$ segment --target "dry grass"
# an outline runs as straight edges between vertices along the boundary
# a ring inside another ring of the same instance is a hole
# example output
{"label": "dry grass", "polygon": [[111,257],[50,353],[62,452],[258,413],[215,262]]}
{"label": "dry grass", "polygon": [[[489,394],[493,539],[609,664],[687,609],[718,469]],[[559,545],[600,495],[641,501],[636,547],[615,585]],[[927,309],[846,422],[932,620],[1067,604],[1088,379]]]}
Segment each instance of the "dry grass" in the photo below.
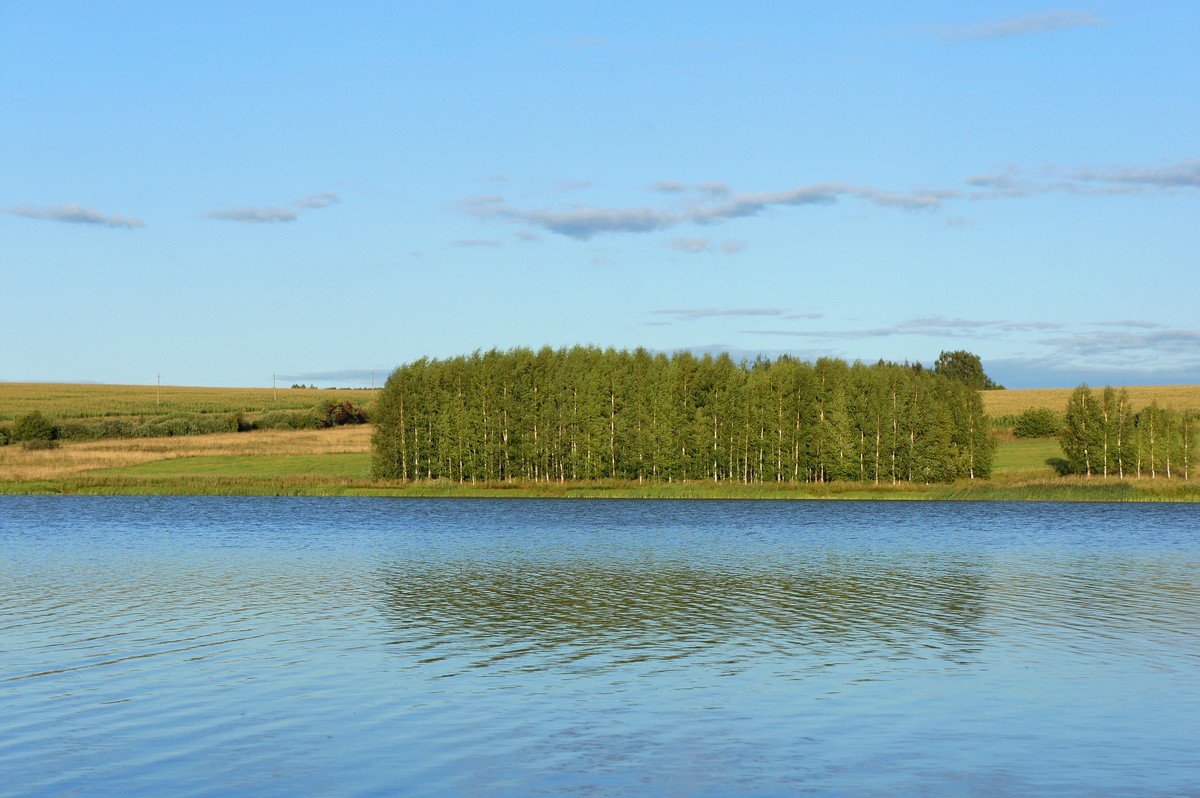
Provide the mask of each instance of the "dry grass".
{"label": "dry grass", "polygon": [[[1065,410],[1072,388],[1056,388],[1052,389],[1033,389],[986,391],[981,394],[986,412],[993,417],[1015,415],[1032,408],[1042,407],[1061,412]],[[1171,385],[1167,386],[1132,386],[1128,388],[1134,411],[1139,410],[1156,400],[1160,406],[1174,409],[1200,411],[1200,385]]]}
{"label": "dry grass", "polygon": [[114,385],[0,382],[0,421],[10,421],[34,410],[58,420],[123,417],[164,416],[199,413],[256,413],[277,410],[308,409],[324,399],[348,400],[367,407],[373,404],[378,391],[366,390],[331,390],[278,388],[223,388],[162,386],[160,393],[154,385]]}
{"label": "dry grass", "polygon": [[116,439],[67,444],[52,450],[28,451],[19,446],[0,447],[0,481],[24,482],[60,479],[94,469],[120,468],[154,461],[196,456],[268,455],[309,455],[369,452],[372,428],[366,425],[317,430],[285,431],[266,431],[158,438]]}

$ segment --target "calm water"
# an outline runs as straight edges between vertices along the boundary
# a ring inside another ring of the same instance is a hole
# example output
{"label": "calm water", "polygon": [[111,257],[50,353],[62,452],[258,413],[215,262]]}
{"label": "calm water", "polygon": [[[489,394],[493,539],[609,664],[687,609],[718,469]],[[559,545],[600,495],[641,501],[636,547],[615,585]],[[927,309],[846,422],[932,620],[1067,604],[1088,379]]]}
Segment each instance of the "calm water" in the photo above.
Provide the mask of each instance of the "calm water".
{"label": "calm water", "polygon": [[222,498],[0,497],[0,793],[540,794],[1051,793],[1200,793],[1200,507],[1181,505],[656,502]]}

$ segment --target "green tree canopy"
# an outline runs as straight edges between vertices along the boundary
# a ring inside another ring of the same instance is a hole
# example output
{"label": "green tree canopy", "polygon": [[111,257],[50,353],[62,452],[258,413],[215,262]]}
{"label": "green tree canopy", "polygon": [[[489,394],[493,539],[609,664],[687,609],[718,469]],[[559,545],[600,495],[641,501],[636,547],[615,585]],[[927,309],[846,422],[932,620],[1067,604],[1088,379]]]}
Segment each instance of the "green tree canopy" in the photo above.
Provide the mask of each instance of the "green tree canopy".
{"label": "green tree canopy", "polygon": [[985,373],[979,356],[965,350],[948,351],[941,352],[934,365],[935,373],[963,383],[976,390],[1003,390],[1004,386],[997,384],[989,377]]}

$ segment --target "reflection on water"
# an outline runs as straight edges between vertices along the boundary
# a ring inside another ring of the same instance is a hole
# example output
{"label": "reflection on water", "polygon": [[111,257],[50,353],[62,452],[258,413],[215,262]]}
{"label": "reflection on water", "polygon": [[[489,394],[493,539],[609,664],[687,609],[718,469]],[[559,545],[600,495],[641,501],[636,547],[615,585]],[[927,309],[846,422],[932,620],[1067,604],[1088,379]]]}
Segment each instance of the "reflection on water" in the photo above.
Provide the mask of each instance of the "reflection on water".
{"label": "reflection on water", "polygon": [[730,668],[768,654],[827,651],[864,657],[894,655],[967,657],[986,642],[978,623],[983,613],[985,580],[971,567],[938,566],[917,570],[896,566],[872,569],[862,560],[793,565],[772,570],[691,568],[673,562],[659,567],[603,561],[573,563],[437,567],[395,563],[381,572],[386,613],[404,639],[424,647],[439,639],[458,646],[466,655],[475,650],[489,666],[524,657],[515,667],[541,668],[593,657],[612,666],[652,659],[672,660],[716,653]]}
{"label": "reflection on water", "polygon": [[1194,741],[1200,737],[1200,513],[1192,506],[797,503],[434,501],[259,499],[0,497],[0,775],[20,793],[230,792],[695,794],[829,792],[1189,792],[1200,782]]}

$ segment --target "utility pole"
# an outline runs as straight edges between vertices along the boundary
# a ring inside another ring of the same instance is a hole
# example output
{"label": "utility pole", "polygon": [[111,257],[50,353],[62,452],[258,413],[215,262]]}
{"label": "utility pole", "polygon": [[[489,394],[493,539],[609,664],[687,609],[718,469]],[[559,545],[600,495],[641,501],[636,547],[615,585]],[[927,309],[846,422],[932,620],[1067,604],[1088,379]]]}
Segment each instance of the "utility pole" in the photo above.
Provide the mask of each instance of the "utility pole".
{"label": "utility pole", "polygon": [[375,381],[376,373],[373,369],[372,374],[372,378],[371,387],[373,391],[375,388],[376,383]]}

